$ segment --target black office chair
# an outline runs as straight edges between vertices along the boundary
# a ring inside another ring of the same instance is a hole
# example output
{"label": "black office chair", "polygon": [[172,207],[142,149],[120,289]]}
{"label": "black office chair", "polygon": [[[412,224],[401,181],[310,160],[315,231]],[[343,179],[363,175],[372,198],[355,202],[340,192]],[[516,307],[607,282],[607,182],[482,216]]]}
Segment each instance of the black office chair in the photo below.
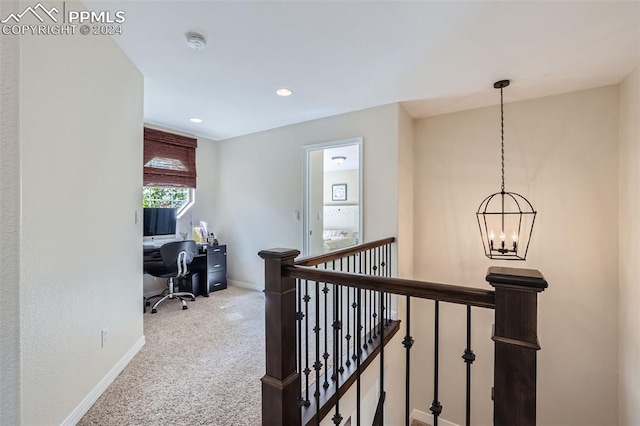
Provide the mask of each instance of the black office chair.
{"label": "black office chair", "polygon": [[195,301],[195,294],[187,292],[175,292],[174,287],[176,284],[174,279],[185,277],[188,273],[188,267],[191,263],[196,253],[197,249],[195,241],[190,240],[165,243],[160,247],[160,251],[162,262],[158,262],[145,268],[146,272],[153,276],[157,277],[168,278],[168,290],[158,295],[153,296],[147,299],[146,306],[150,305],[149,299],[161,297],[153,306],[151,313],[156,313],[158,305],[167,299],[178,299],[182,302],[183,310],[188,308],[186,302],[182,297],[190,297],[192,301]]}

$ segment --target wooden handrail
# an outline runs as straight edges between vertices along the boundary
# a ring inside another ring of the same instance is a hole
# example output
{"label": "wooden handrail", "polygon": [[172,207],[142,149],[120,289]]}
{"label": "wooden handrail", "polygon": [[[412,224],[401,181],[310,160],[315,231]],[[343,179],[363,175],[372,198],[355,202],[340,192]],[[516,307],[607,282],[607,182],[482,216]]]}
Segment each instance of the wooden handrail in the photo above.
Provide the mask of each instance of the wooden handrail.
{"label": "wooden handrail", "polygon": [[393,237],[383,239],[374,241],[339,250],[329,252],[324,254],[305,257],[299,259],[295,261],[295,265],[300,266],[314,266],[356,254],[375,248],[383,246],[395,242],[395,238]]}
{"label": "wooden handrail", "polygon": [[493,309],[495,308],[495,291],[489,290],[417,281],[411,280],[333,271],[313,268],[304,266],[294,266],[284,265],[282,271],[282,276],[320,282],[324,282],[369,290],[434,300]]}

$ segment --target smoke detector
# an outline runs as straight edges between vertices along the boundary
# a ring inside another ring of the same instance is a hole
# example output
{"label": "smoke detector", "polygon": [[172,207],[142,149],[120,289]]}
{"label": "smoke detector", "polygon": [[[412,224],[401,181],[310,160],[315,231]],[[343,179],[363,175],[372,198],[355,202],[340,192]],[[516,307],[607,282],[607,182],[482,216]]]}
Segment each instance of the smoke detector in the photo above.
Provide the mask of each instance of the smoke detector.
{"label": "smoke detector", "polygon": [[188,32],[186,35],[187,45],[191,48],[195,50],[200,50],[204,49],[206,45],[206,41],[205,37],[201,34],[196,32]]}

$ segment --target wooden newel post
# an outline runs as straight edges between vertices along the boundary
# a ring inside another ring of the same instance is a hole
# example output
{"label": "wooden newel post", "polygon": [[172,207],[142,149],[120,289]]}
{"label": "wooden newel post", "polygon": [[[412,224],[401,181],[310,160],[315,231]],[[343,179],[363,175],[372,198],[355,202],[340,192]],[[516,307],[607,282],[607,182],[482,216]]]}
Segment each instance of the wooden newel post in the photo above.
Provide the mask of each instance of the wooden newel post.
{"label": "wooden newel post", "polygon": [[494,426],[534,426],[536,422],[536,355],[540,347],[537,336],[537,294],[549,286],[540,272],[536,270],[499,267],[490,267],[486,279],[495,289],[495,321],[492,339],[495,343],[494,394]]}
{"label": "wooden newel post", "polygon": [[282,277],[282,266],[287,265],[293,265],[296,257],[301,253],[297,250],[279,249],[262,250],[259,254],[265,261],[265,299],[266,339],[266,373],[262,380],[262,424],[269,426],[279,426],[286,425],[297,426],[301,424],[301,412],[298,402],[300,395],[300,377],[296,369],[296,296],[295,279]]}

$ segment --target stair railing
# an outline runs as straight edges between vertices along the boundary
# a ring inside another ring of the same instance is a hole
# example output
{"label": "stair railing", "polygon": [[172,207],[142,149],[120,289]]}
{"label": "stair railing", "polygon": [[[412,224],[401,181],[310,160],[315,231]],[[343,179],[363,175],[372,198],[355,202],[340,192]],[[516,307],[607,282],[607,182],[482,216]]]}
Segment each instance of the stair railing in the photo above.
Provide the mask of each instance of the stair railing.
{"label": "stair railing", "polygon": [[262,250],[259,254],[265,261],[266,372],[262,380],[262,425],[287,425],[318,424],[333,409],[332,423],[339,425],[344,419],[340,411],[340,398],[351,385],[356,384],[356,419],[350,424],[361,425],[360,376],[378,354],[380,359],[379,394],[372,425],[382,425],[384,420],[384,347],[399,329],[399,321],[392,319],[391,294],[406,296],[406,334],[402,342],[406,350],[406,385],[405,424],[409,426],[409,406],[411,351],[413,339],[410,333],[411,315],[410,297],[429,299],[435,302],[434,335],[434,393],[430,409],[436,426],[443,407],[438,398],[439,324],[439,302],[462,304],[467,307],[467,340],[462,358],[466,366],[466,425],[471,425],[471,367],[475,357],[471,345],[471,307],[495,309],[495,321],[492,339],[495,345],[494,360],[494,424],[500,426],[512,425],[533,426],[536,420],[536,353],[540,348],[537,338],[537,294],[548,286],[542,275],[536,270],[490,267],[486,279],[495,290],[481,289],[391,278],[391,245],[396,239],[386,239],[296,261],[300,251],[291,249]]}

